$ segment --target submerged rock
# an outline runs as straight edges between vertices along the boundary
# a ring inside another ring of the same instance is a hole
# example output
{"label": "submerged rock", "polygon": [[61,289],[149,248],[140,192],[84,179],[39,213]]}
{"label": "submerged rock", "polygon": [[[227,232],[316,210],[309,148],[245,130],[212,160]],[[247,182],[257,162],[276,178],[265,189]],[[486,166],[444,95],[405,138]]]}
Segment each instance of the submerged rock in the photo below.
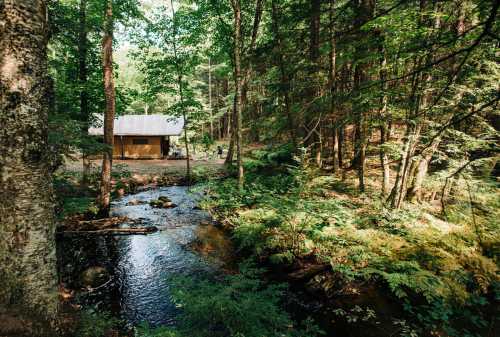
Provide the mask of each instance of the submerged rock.
{"label": "submerged rock", "polygon": [[83,271],[80,277],[80,282],[82,286],[86,287],[95,288],[100,286],[109,281],[110,275],[107,270],[103,267],[99,266],[92,266]]}
{"label": "submerged rock", "polygon": [[144,201],[134,199],[130,201],[125,205],[129,206],[132,206],[141,205],[145,203]]}

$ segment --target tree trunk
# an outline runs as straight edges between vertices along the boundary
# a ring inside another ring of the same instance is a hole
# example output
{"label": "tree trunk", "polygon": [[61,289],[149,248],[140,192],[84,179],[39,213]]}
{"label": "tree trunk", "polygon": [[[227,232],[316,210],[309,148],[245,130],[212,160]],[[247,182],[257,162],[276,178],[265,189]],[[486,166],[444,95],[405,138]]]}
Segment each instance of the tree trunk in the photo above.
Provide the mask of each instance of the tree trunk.
{"label": "tree trunk", "polygon": [[387,77],[387,62],[383,39],[380,46],[381,62],[381,68],[379,73],[381,84],[382,97],[380,103],[380,109],[379,113],[381,121],[380,132],[380,148],[379,153],[382,171],[382,196],[387,197],[390,187],[390,168],[388,156],[383,145],[390,139],[390,130],[388,126],[390,122],[388,116],[388,106],[387,85],[386,81]]}
{"label": "tree trunk", "polygon": [[280,73],[280,78],[281,82],[280,89],[283,96],[285,108],[285,112],[287,120],[290,137],[295,150],[297,146],[297,137],[295,123],[291,111],[291,104],[289,92],[290,88],[290,82],[288,74],[285,65],[284,57],[282,47],[282,39],[281,34],[279,30],[279,12],[276,0],[272,0],[272,23],[274,38],[276,45],[277,51],[276,51]]}
{"label": "tree trunk", "polygon": [[336,50],[335,27],[334,16],[334,12],[335,0],[331,0],[330,3],[329,19],[330,23],[330,48],[329,63],[330,69],[329,73],[330,101],[330,112],[332,120],[332,149],[333,169],[334,173],[339,171],[339,156],[338,152],[339,150],[339,146],[337,127],[337,114],[335,102],[336,88],[336,59],[337,55]]}
{"label": "tree trunk", "polygon": [[[357,116],[357,134],[360,140],[355,142],[357,162],[357,168],[359,184],[359,191],[365,192],[366,151],[368,143],[368,125],[367,116],[369,112],[369,105],[363,100],[361,91],[363,86],[367,85],[370,80],[369,69],[371,65],[370,61],[363,61],[357,63],[355,70],[355,81],[354,85],[357,92],[357,96],[354,101],[354,109]],[[375,0],[360,0],[357,7],[358,18],[356,24],[361,25],[373,18],[375,7]],[[370,51],[366,44],[361,44],[358,42],[355,52],[357,60],[363,60]],[[369,36],[364,32],[360,31],[359,34],[360,41],[366,41],[369,45],[369,40],[374,36]]]}
{"label": "tree trunk", "polygon": [[391,208],[399,209],[402,205],[406,195],[407,188],[406,188],[409,175],[409,170],[414,153],[419,141],[421,128],[421,124],[413,125],[414,124],[409,124],[406,131],[404,147],[399,165],[395,182],[388,200],[390,203]]}
{"label": "tree trunk", "polygon": [[310,0],[310,51],[309,49],[311,62],[316,66],[320,55],[319,49],[320,43],[320,29],[321,7],[321,0]]}
{"label": "tree trunk", "polygon": [[[431,68],[422,73],[416,73],[413,78],[413,85],[411,97],[413,106],[409,117],[407,121],[407,131],[405,137],[406,141],[402,157],[394,185],[388,200],[393,208],[401,208],[408,192],[408,183],[411,177],[411,170],[416,149],[419,143],[425,115],[425,111],[429,105],[433,94],[432,90],[429,89],[433,79]],[[426,25],[435,30],[440,29],[441,15],[434,15],[434,21],[426,22],[423,17],[420,20],[422,25]],[[431,54],[424,57],[424,65],[432,61],[434,56]],[[425,11],[427,5],[426,1],[420,1],[421,12]],[[414,67],[418,68],[422,59],[416,59]],[[436,9],[439,3],[434,3]],[[418,168],[413,164],[414,169]]]}
{"label": "tree trunk", "polygon": [[[88,74],[87,65],[87,35],[86,12],[86,0],[80,0],[79,11],[79,40],[78,44],[79,66],[80,102],[80,119],[82,122],[82,132],[85,138],[87,134],[89,125],[89,119],[88,96],[86,87]],[[82,151],[82,162],[83,166],[82,177],[82,186],[88,186],[91,167],[91,163],[88,157],[88,150],[84,148]]]}
{"label": "tree trunk", "polygon": [[244,181],[244,174],[242,160],[242,85],[241,62],[241,7],[240,0],[232,0],[232,3],[234,15],[234,72],[235,88],[235,109],[236,129],[235,135],[238,172],[238,186],[242,189]]}
{"label": "tree trunk", "polygon": [[[175,61],[177,76],[177,84],[179,92],[179,96],[182,109],[182,114],[184,125],[184,138],[186,153],[186,178],[188,185],[191,184],[191,172],[190,155],[188,133],[187,112],[184,103],[183,72],[178,54],[177,43],[177,27],[175,14],[175,10],[173,0],[170,0],[170,5],[172,17],[173,25],[172,37],[173,39],[173,46]],[[193,152],[196,153],[195,143],[193,145]]]}
{"label": "tree trunk", "polygon": [[[43,328],[38,325],[42,320],[42,325],[51,325],[56,318],[58,304],[55,247],[55,224],[52,181],[49,170],[48,133],[48,100],[49,80],[47,70],[47,21],[46,2],[41,0],[21,1],[7,0],[0,3],[0,80],[0,236],[0,314],[13,315],[17,318],[33,322],[19,327],[30,331],[33,336],[42,335]],[[11,328],[0,321],[0,335],[4,335],[4,328]],[[24,330],[18,334],[23,336]]]}
{"label": "tree trunk", "polygon": [[211,60],[209,57],[208,62],[208,81],[209,101],[210,121],[210,134],[212,138],[215,138],[214,133],[213,116],[212,97],[212,73],[211,64]]}
{"label": "tree trunk", "polygon": [[380,138],[381,136],[380,145],[380,150],[379,154],[381,163],[382,171],[382,196],[386,197],[388,195],[390,188],[390,170],[389,161],[388,157],[384,148],[384,144],[388,141],[390,133],[384,121],[380,127]]}
{"label": "tree trunk", "polygon": [[230,137],[230,141],[228,151],[225,160],[225,165],[229,165],[233,163],[234,151],[235,146],[235,142],[236,118],[235,119],[236,113],[236,94],[233,100],[233,106],[232,113],[228,115],[229,119],[228,124],[228,133]]}
{"label": "tree trunk", "polygon": [[433,155],[437,149],[441,141],[441,137],[436,137],[422,155],[422,158],[418,161],[412,184],[407,194],[407,199],[414,203],[416,201],[421,202],[422,200],[422,186],[428,171],[429,164],[431,160]]}
{"label": "tree trunk", "polygon": [[103,154],[103,159],[101,175],[100,194],[98,199],[99,209],[99,215],[103,217],[108,217],[110,209],[111,176],[114,139],[113,129],[114,125],[115,105],[115,92],[113,72],[113,15],[112,0],[107,0],[107,4],[105,12],[104,35],[102,41],[102,56],[103,68],[104,88],[106,107],[104,117],[104,143],[107,147]]}
{"label": "tree trunk", "polygon": [[344,166],[344,158],[343,154],[344,142],[345,130],[344,132],[345,127],[342,125],[338,127],[337,126],[336,132],[337,130],[338,150],[338,161],[339,169],[342,169]]}

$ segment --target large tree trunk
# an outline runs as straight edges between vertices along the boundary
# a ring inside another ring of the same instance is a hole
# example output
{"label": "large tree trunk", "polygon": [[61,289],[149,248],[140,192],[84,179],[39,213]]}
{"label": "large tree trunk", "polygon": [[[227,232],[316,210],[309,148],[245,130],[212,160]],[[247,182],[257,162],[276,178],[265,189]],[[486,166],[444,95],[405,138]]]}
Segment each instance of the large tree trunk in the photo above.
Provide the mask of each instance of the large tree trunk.
{"label": "large tree trunk", "polygon": [[104,118],[104,143],[107,147],[103,154],[103,159],[101,175],[100,193],[98,201],[100,212],[100,216],[105,217],[109,216],[110,206],[111,179],[112,161],[114,141],[113,126],[114,128],[115,103],[115,93],[113,73],[113,15],[112,0],[107,0],[107,4],[105,13],[104,34],[102,42],[102,55],[105,99],[106,103],[106,108]]}
{"label": "large tree trunk", "polygon": [[[33,322],[40,319],[45,322],[54,322],[58,307],[55,249],[55,226],[52,181],[49,171],[48,136],[48,97],[49,81],[47,71],[47,16],[45,0],[7,0],[0,2],[0,183],[0,315],[13,315]],[[35,336],[42,335],[42,330],[36,325],[27,324],[19,328],[31,330],[31,334]],[[14,327],[4,325],[5,316],[0,320],[0,335],[10,334],[4,330]],[[22,335],[23,332],[9,331],[14,335]]]}
{"label": "large tree trunk", "polygon": [[236,124],[235,136],[237,160],[238,172],[238,186],[242,189],[244,181],[244,174],[242,160],[242,85],[241,60],[241,7],[240,0],[232,0],[232,3],[234,15],[234,68],[235,90],[235,126]]}
{"label": "large tree trunk", "polygon": [[[82,132],[86,135],[88,131],[89,123],[89,119],[88,96],[86,87],[88,74],[87,67],[87,35],[86,12],[86,0],[80,0],[79,17],[79,40],[78,44],[79,64],[80,99],[80,119],[82,123]],[[91,166],[91,163],[88,156],[87,149],[82,149],[82,162],[83,166],[82,179],[82,185],[86,187],[89,183],[89,178]]]}

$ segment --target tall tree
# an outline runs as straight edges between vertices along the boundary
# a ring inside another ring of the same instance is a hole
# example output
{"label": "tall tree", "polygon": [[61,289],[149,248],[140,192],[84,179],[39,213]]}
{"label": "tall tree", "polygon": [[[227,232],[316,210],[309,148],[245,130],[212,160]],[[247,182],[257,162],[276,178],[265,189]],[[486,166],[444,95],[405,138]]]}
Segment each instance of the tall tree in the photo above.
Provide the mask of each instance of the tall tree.
{"label": "tall tree", "polygon": [[[362,88],[367,85],[371,78],[369,73],[371,65],[367,54],[371,50],[368,46],[372,43],[369,39],[373,37],[360,30],[359,35],[360,39],[356,47],[356,64],[354,76],[354,85],[357,92],[357,96],[353,102],[357,120],[356,125],[356,133],[358,140],[355,145],[356,147],[356,152],[359,187],[360,191],[365,191],[366,152],[368,139],[368,123],[367,118],[369,114],[370,104],[367,104]],[[355,24],[360,27],[373,18],[375,7],[375,0],[358,0],[356,8],[357,19]],[[364,41],[364,43],[359,42]]]}
{"label": "tall tree", "polygon": [[242,104],[243,106],[242,97],[242,87],[241,56],[242,43],[241,30],[242,23],[241,22],[241,4],[240,0],[231,0],[231,4],[233,9],[234,21],[234,70],[235,92],[235,105],[234,114],[236,130],[234,130],[235,134],[238,174],[238,184],[241,189],[244,183],[244,173],[242,159]]}
{"label": "tall tree", "polygon": [[[80,117],[83,123],[82,124],[83,132],[86,133],[89,126],[89,110],[87,86],[88,75],[87,62],[87,13],[87,0],[80,0],[79,9],[79,25],[78,48],[79,75],[80,95]],[[83,149],[82,158],[83,163],[82,181],[83,185],[87,185],[90,173],[90,166],[91,164],[85,149]]]}
{"label": "tall tree", "polygon": [[111,178],[114,137],[113,131],[115,111],[115,93],[113,69],[113,32],[114,28],[113,15],[113,0],[107,0],[105,9],[104,32],[102,43],[102,60],[105,98],[106,102],[106,107],[104,117],[104,143],[107,147],[103,154],[103,158],[101,174],[100,194],[98,198],[100,213],[101,216],[109,216],[110,206]]}
{"label": "tall tree", "polygon": [[295,150],[297,143],[297,135],[294,117],[292,114],[292,104],[290,96],[290,80],[288,72],[286,68],[284,53],[283,49],[284,47],[282,35],[280,31],[280,10],[276,0],[272,0],[271,7],[272,5],[272,31],[276,49],[277,61],[280,72],[280,91],[283,96],[285,112],[291,141]]}
{"label": "tall tree", "polygon": [[184,138],[186,153],[186,179],[189,185],[191,182],[191,171],[189,143],[187,121],[187,115],[185,103],[183,79],[183,70],[182,72],[177,46],[177,20],[176,18],[173,0],[170,0],[170,4],[172,16],[172,43],[174,54],[174,59],[175,67],[177,74],[177,85],[180,102],[180,107],[182,111],[182,116],[184,124]]}
{"label": "tall tree", "polygon": [[[47,72],[47,15],[46,2],[42,0],[17,1],[9,0],[0,2],[0,88],[0,169],[0,262],[0,313],[20,313],[30,320],[38,316],[50,320],[54,320],[57,312],[55,241],[55,224],[52,195],[52,182],[49,170],[48,141],[48,98],[49,80]],[[0,334],[5,326],[0,322]],[[32,331],[33,335],[40,335],[39,331]]]}

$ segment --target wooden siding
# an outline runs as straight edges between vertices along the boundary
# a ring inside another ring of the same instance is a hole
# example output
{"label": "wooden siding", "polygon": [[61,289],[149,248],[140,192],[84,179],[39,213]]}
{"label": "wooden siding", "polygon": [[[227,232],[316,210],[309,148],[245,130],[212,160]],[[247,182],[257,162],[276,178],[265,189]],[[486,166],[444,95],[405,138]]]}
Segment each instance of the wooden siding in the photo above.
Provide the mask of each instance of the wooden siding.
{"label": "wooden siding", "polygon": [[[118,159],[122,157],[122,144],[123,146],[123,157],[126,159],[162,159],[162,150],[161,146],[162,136],[121,136],[114,136],[114,157]],[[148,144],[134,144],[134,139],[147,139]]]}

